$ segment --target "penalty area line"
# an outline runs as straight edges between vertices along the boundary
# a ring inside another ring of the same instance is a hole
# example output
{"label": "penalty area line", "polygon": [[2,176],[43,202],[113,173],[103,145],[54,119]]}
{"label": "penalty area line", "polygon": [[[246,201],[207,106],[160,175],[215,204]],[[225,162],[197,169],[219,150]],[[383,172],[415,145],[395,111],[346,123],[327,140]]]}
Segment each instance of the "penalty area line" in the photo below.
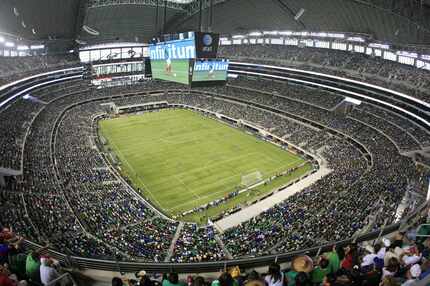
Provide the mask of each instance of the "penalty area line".
{"label": "penalty area line", "polygon": [[160,208],[164,209],[163,207],[150,190],[143,182],[140,177],[134,169],[132,165],[131,165],[118,147],[113,140],[111,140],[112,144],[116,150],[118,154],[122,157],[124,161],[128,166],[133,173],[134,173],[136,177],[145,189],[146,190],[148,191],[151,196],[158,205]]}

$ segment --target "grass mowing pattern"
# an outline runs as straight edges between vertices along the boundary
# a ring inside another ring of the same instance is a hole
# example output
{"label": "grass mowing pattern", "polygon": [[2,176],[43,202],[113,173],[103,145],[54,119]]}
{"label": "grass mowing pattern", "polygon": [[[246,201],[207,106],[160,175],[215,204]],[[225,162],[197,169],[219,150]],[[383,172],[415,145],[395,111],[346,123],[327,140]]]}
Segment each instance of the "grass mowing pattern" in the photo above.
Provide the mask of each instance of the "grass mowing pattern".
{"label": "grass mowing pattern", "polygon": [[[121,166],[123,174],[131,180],[135,188],[140,188],[144,196],[169,215],[176,215],[222,197],[231,192],[241,183],[241,176],[258,170],[263,174],[263,178],[268,178],[275,174],[290,169],[305,161],[296,155],[281,149],[274,145],[258,139],[253,136],[195,112],[187,110],[163,110],[142,115],[133,115],[100,121],[100,132],[108,141],[110,146],[122,162]],[[291,181],[309,170],[311,165],[307,164],[294,176]],[[199,222],[204,213],[190,216],[190,220]],[[234,201],[242,204],[250,199],[245,195]],[[271,184],[264,188],[269,188]]]}

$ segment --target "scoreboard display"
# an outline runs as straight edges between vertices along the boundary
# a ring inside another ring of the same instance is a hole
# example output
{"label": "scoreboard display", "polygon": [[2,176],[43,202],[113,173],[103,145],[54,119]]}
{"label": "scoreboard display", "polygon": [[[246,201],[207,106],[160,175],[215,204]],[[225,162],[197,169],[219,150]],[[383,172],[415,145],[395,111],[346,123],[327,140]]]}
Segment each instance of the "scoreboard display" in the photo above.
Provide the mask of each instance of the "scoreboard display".
{"label": "scoreboard display", "polygon": [[165,80],[185,84],[190,84],[189,75],[189,64],[190,60],[188,59],[181,60],[180,58],[175,60],[152,60],[151,63],[152,74],[152,78],[157,79]]}
{"label": "scoreboard display", "polygon": [[228,64],[228,59],[216,59],[219,42],[219,35],[214,33],[192,32],[177,34],[179,35],[172,40],[157,43],[149,45],[149,52],[151,67],[152,78],[176,82],[189,85],[200,82],[213,83],[225,83],[227,78]]}
{"label": "scoreboard display", "polygon": [[192,82],[207,81],[227,81],[227,75],[229,63],[228,59],[196,59],[194,62],[192,78]]}

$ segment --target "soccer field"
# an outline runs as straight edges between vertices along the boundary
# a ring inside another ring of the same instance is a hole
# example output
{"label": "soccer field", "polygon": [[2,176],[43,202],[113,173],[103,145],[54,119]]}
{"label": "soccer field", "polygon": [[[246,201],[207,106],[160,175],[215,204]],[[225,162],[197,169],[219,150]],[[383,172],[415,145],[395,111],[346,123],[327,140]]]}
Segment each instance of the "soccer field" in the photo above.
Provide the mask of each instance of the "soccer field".
{"label": "soccer field", "polygon": [[[233,191],[240,185],[242,176],[257,171],[267,178],[303,163],[303,159],[272,144],[261,140],[240,130],[206,117],[196,112],[185,110],[171,109],[137,115],[132,115],[100,121],[100,132],[107,140],[109,145],[120,159],[123,175],[128,177],[132,182],[135,188],[140,188],[143,195],[166,214],[173,216],[220,198]],[[280,177],[282,181],[273,180],[274,187],[292,180],[310,170],[310,164],[306,164],[288,176]],[[248,194],[234,198],[235,204],[243,203],[250,199]],[[190,220],[198,221],[204,214],[189,216]],[[222,211],[221,207],[210,211],[212,216]],[[268,183],[261,192],[267,191],[272,183]]]}

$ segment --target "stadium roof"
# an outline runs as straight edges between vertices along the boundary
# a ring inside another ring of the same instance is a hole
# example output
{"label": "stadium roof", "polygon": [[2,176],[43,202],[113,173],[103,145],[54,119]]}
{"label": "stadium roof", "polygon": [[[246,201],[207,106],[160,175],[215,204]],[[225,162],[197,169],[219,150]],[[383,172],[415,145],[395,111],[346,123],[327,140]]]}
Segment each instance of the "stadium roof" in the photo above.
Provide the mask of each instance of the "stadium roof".
{"label": "stadium roof", "polygon": [[[202,0],[202,28],[222,33],[237,33],[253,30],[295,30],[357,32],[374,35],[376,39],[400,43],[430,44],[430,0],[267,0]],[[200,21],[198,10],[200,2],[196,0],[42,0],[34,1],[2,0],[0,4],[0,32],[10,33],[29,40],[41,40],[51,43],[59,43],[63,46],[74,46],[76,38],[80,44],[93,44],[116,41],[127,42],[145,42],[161,32],[177,32],[197,29]],[[210,3],[213,3],[213,18],[210,17]]]}

